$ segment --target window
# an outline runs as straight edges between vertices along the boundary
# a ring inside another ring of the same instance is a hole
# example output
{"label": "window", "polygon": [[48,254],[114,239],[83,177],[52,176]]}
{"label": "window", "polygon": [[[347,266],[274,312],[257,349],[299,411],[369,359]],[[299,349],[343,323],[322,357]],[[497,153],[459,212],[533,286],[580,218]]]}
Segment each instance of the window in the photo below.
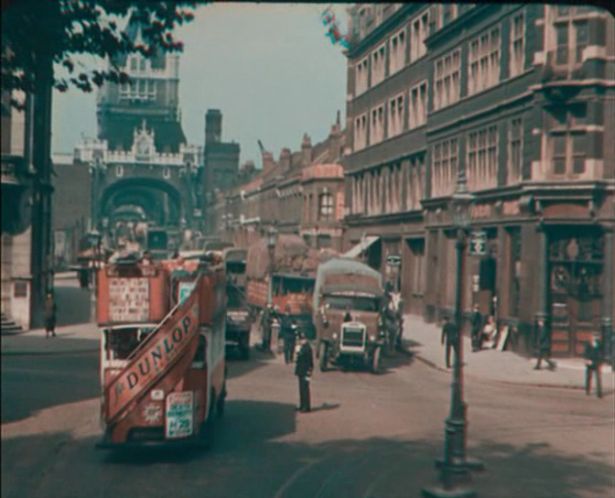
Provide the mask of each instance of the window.
{"label": "window", "polygon": [[406,202],[408,210],[416,210],[421,208],[420,202],[423,196],[424,161],[424,155],[418,155],[420,156],[415,156],[410,159],[407,172],[407,200]]}
{"label": "window", "polygon": [[409,129],[413,129],[426,123],[427,115],[427,82],[425,81],[410,89],[410,106],[409,125]]}
{"label": "window", "polygon": [[333,195],[325,190],[323,193],[319,195],[319,220],[330,220],[333,218],[334,206],[333,199]]}
{"label": "window", "polygon": [[460,50],[457,49],[435,61],[435,75],[434,110],[438,110],[454,103],[460,99]]}
{"label": "window", "polygon": [[356,65],[356,94],[358,95],[366,91],[368,87],[368,58],[366,57]]}
{"label": "window", "polygon": [[390,39],[390,74],[397,72],[405,66],[406,46],[406,32],[404,28]]}
{"label": "window", "polygon": [[426,54],[426,46],[424,42],[428,35],[429,15],[427,11],[423,15],[411,22],[410,58],[410,62],[413,62]]}
{"label": "window", "polygon": [[130,70],[132,71],[136,71],[137,69],[137,58],[135,57],[131,57],[130,60]]}
{"label": "window", "polygon": [[404,120],[403,122],[404,114],[404,95],[401,94],[396,97],[389,100],[388,129],[388,137],[392,137],[400,134],[403,130]]}
{"label": "window", "polygon": [[357,151],[364,148],[367,143],[367,115],[363,114],[355,118],[354,139],[354,150]]}
{"label": "window", "polygon": [[470,42],[469,51],[469,65],[470,69],[468,77],[468,95],[474,94],[492,86],[498,83],[500,79],[500,31],[498,26],[474,39]]}
{"label": "window", "polygon": [[445,140],[435,144],[432,149],[432,197],[436,197],[448,195],[452,193],[454,189],[457,173],[457,168],[458,146],[457,139]]}
{"label": "window", "polygon": [[467,151],[468,159],[467,168],[468,186],[470,190],[478,190],[497,186],[497,126],[491,126],[468,134],[467,143]]}
{"label": "window", "polygon": [[508,134],[508,184],[514,184],[521,180],[522,174],[523,154],[523,123],[521,118],[511,119]]}
{"label": "window", "polygon": [[522,73],[524,68],[524,52],[525,48],[524,41],[525,24],[524,13],[520,13],[511,19],[510,42],[510,53],[509,76],[512,77]]}
{"label": "window", "polygon": [[550,110],[550,126],[547,149],[551,161],[552,171],[555,175],[575,174],[583,174],[585,170],[585,160],[587,153],[586,114],[586,104],[574,104],[566,108],[554,108]]}
{"label": "window", "polygon": [[384,80],[385,76],[385,43],[377,49],[372,53],[372,74],[371,87],[379,83]]}
{"label": "window", "polygon": [[442,14],[441,27],[442,27],[451,22],[457,17],[458,13],[458,6],[455,4],[442,4],[441,9]]}
{"label": "window", "polygon": [[372,109],[371,114],[370,140],[370,144],[374,144],[380,142],[384,139],[384,105],[379,106],[379,107]]}
{"label": "window", "polygon": [[589,44],[589,27],[586,15],[594,10],[590,7],[558,6],[555,11],[553,23],[555,46],[554,62],[556,66],[566,66],[570,69],[583,62],[583,54],[584,50]]}

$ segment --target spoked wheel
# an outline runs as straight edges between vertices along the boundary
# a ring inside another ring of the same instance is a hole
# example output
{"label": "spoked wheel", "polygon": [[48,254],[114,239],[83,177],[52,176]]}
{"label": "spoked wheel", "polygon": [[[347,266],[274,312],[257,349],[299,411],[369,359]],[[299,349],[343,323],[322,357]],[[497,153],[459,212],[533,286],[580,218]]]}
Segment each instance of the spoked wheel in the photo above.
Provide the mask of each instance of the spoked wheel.
{"label": "spoked wheel", "polygon": [[319,363],[320,371],[322,372],[326,372],[328,368],[328,348],[326,343],[322,341],[319,345],[319,349],[318,353],[319,357]]}
{"label": "spoked wheel", "polygon": [[376,347],[373,352],[372,354],[371,361],[371,369],[372,373],[377,374],[381,373],[380,372],[380,363],[381,347]]}

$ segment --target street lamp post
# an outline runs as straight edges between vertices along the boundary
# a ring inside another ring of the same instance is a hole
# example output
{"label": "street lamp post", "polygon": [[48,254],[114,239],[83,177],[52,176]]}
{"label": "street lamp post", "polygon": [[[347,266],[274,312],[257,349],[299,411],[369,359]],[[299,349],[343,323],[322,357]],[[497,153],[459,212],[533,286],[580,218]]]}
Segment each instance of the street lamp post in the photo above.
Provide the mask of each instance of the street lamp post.
{"label": "street lamp post", "polygon": [[270,305],[272,304],[272,296],[273,278],[273,274],[275,266],[274,259],[278,233],[275,227],[269,227],[267,234],[267,246],[269,254],[269,273],[270,283],[268,291],[268,295],[267,304]]}
{"label": "street lamp post", "polygon": [[470,210],[474,197],[468,190],[465,172],[460,168],[457,180],[456,190],[451,199],[450,206],[450,211],[454,225],[457,231],[456,254],[456,259],[455,324],[457,332],[456,343],[454,351],[453,379],[451,385],[451,399],[450,412],[445,424],[445,438],[443,458],[435,460],[440,473],[440,486],[433,488],[426,488],[422,490],[422,495],[426,498],[468,498],[476,496],[476,492],[464,486],[470,479],[470,470],[478,470],[483,468],[483,463],[466,457],[466,405],[463,399],[463,374],[462,299],[463,277],[463,257],[466,244],[466,233],[469,227],[471,214]]}

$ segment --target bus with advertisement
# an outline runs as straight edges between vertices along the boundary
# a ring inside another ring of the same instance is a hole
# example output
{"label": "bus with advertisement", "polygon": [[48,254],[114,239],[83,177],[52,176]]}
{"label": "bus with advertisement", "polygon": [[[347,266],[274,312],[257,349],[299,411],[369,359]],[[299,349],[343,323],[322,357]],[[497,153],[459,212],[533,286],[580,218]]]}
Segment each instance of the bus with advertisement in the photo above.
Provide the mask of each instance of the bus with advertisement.
{"label": "bus with advertisement", "polygon": [[98,448],[118,448],[149,445],[209,445],[213,433],[215,417],[223,414],[226,394],[226,372],[224,352],[226,293],[226,278],[222,262],[214,259],[158,261],[132,258],[117,261],[99,270],[97,310],[100,339],[101,422],[104,433]]}

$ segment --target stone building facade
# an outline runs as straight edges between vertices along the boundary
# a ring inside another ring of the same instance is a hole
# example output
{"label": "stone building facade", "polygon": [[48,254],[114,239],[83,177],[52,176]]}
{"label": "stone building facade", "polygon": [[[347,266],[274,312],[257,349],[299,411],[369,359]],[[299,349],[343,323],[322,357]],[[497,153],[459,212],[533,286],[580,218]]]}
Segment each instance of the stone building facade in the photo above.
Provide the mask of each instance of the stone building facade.
{"label": "stone building facade", "polygon": [[465,255],[463,311],[469,311],[473,303],[520,331],[515,346],[521,351],[532,351],[535,318],[545,315],[552,324],[554,354],[578,355],[593,331],[602,331],[608,341],[613,319],[615,150],[614,146],[615,94],[615,23],[608,11],[586,6],[471,4],[357,4],[350,9],[352,41],[348,57],[347,123],[350,152],[345,160],[347,209],[345,247],[368,240],[367,259],[371,265],[384,271],[387,255],[401,255],[401,284],[407,310],[432,320],[453,310],[455,283],[455,235],[448,207],[459,169],[464,169],[475,200],[472,210],[472,228],[486,231],[488,252],[482,258]]}
{"label": "stone building facade", "polygon": [[213,227],[226,239],[244,247],[259,239],[269,227],[274,226],[281,233],[292,233],[302,236],[311,247],[341,249],[342,235],[342,223],[345,205],[343,168],[341,162],[346,137],[341,128],[339,120],[332,126],[328,139],[313,146],[307,134],[303,136],[300,150],[293,152],[287,148],[282,149],[276,162],[270,151],[262,150],[263,170],[247,182],[237,186],[227,192],[219,192],[215,201],[215,208],[211,211]]}

